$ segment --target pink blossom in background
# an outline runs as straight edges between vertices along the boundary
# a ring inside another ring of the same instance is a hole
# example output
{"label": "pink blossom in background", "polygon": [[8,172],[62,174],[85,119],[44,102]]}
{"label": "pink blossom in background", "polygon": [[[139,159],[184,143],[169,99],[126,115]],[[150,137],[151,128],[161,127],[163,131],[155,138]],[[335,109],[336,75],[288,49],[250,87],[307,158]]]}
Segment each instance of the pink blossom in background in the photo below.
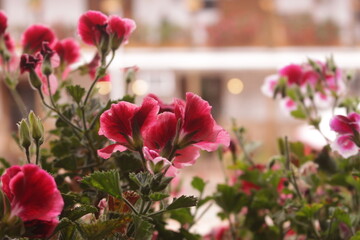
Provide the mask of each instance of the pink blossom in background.
{"label": "pink blossom in background", "polygon": [[[40,79],[42,83],[42,87],[41,85],[42,91],[43,93],[48,96],[50,95],[49,92],[49,90],[47,78],[42,72],[40,67],[39,67],[35,70]],[[58,80],[54,74],[51,74],[49,77],[49,81],[52,95],[55,94],[56,91],[58,87]]]}
{"label": "pink blossom in background", "polygon": [[264,95],[269,97],[273,97],[274,96],[274,92],[277,84],[278,84],[279,77],[276,73],[265,78],[264,83],[261,87],[261,90]]}
{"label": "pink blossom in background", "polygon": [[299,173],[300,175],[305,177],[310,175],[315,174],[318,172],[319,165],[316,163],[312,161],[307,161],[307,162],[301,165],[299,169]]}
{"label": "pink blossom in background", "polygon": [[108,20],[108,24],[106,29],[108,34],[114,34],[114,37],[117,38],[120,43],[122,43],[126,44],[132,32],[135,30],[136,26],[135,22],[132,19],[122,18],[118,16],[110,16]]}
{"label": "pink blossom in background", "polygon": [[7,27],[7,17],[4,11],[0,11],[0,35],[3,35],[4,34]]}
{"label": "pink blossom in background", "polygon": [[23,166],[13,166],[7,169],[3,176],[1,177],[2,189],[8,198],[11,204],[11,215],[20,217],[24,223],[26,230],[26,237],[39,238],[44,238],[49,237],[59,222],[58,217],[63,209],[64,203],[60,193],[52,176],[48,173],[37,166],[32,164],[28,164]]}
{"label": "pink blossom in background", "polygon": [[106,32],[107,20],[107,16],[102,13],[98,11],[93,11],[91,10],[82,15],[79,20],[78,27],[78,32],[82,40],[87,44],[96,46],[100,44],[101,39],[104,34],[108,34]]}
{"label": "pink blossom in background", "polygon": [[296,64],[291,64],[284,67],[279,70],[279,75],[287,78],[288,84],[292,85],[293,84],[299,85],[299,86],[303,85],[304,82],[302,77],[303,75],[303,71],[301,66]]}
{"label": "pink blossom in background", "polygon": [[26,53],[35,53],[41,50],[42,44],[44,41],[48,42],[50,46],[53,44],[56,39],[55,33],[48,27],[43,25],[32,25],[29,27],[23,32],[21,42],[23,47],[23,51]]}
{"label": "pink blossom in background", "polygon": [[80,56],[80,47],[78,43],[75,39],[71,38],[66,38],[56,42],[53,48],[59,56],[60,58],[61,64],[63,64],[67,66],[77,62],[79,60]]}
{"label": "pink blossom in background", "polygon": [[332,130],[338,133],[336,139],[331,144],[331,148],[345,158],[356,155],[359,150],[359,146],[355,143],[359,141],[358,136],[360,129],[360,114],[354,112],[347,115],[349,116],[336,115],[330,122],[330,126]]}
{"label": "pink blossom in background", "polygon": [[357,155],[359,151],[359,147],[355,144],[353,140],[353,136],[350,134],[344,134],[342,135],[338,135],[334,141],[330,145],[333,151],[337,151],[339,154],[345,158],[348,158],[352,156]]}

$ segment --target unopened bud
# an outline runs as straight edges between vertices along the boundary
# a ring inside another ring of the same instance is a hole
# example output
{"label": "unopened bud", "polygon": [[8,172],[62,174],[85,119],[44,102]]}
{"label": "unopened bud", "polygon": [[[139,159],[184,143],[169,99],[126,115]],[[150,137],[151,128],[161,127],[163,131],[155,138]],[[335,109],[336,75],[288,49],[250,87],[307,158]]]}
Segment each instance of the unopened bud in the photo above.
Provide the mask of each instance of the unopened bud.
{"label": "unopened bud", "polygon": [[46,76],[50,76],[52,72],[52,68],[51,63],[49,58],[45,58],[44,62],[43,60],[42,69],[42,73]]}
{"label": "unopened bud", "polygon": [[32,87],[36,89],[40,89],[42,84],[42,83],[39,77],[35,71],[36,70],[31,69],[29,72],[29,79],[32,86]]}
{"label": "unopened bud", "polygon": [[42,144],[44,140],[44,128],[42,124],[40,119],[31,111],[28,118],[29,120],[32,137],[35,141],[38,144]]}
{"label": "unopened bud", "polygon": [[22,119],[18,125],[19,137],[19,139],[20,145],[26,149],[28,149],[30,147],[31,143],[30,133],[28,124],[27,123],[26,119]]}

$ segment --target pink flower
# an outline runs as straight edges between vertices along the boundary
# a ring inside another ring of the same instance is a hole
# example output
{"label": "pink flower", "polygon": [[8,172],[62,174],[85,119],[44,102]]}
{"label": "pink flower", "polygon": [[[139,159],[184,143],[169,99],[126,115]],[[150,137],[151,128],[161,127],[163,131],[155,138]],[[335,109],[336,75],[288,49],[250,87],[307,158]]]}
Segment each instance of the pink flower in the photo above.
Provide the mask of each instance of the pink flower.
{"label": "pink flower", "polygon": [[330,143],[332,144],[330,145],[333,151],[337,151],[339,154],[345,158],[348,158],[357,154],[358,154],[359,150],[359,147],[355,144],[353,140],[353,136],[350,134],[343,134],[337,136],[334,142]]}
{"label": "pink flower", "polygon": [[228,225],[221,224],[223,225],[219,226],[218,226],[212,229],[210,233],[205,236],[204,235],[204,240],[223,240],[228,239],[228,237],[230,229]]}
{"label": "pink flower", "polygon": [[102,13],[98,11],[94,11],[90,10],[81,16],[79,20],[78,27],[78,32],[81,38],[86,44],[98,46],[99,45],[102,38],[103,37],[107,35],[106,31],[107,21],[107,16]]}
{"label": "pink flower", "polygon": [[21,73],[28,72],[32,69],[33,70],[35,70],[40,62],[41,60],[41,56],[38,54],[35,55],[35,56],[27,54],[23,54],[21,57],[20,62],[20,69]]}
{"label": "pink flower", "polygon": [[278,84],[279,77],[276,73],[265,78],[264,83],[261,87],[261,90],[264,95],[268,97],[274,97],[274,92],[277,84]]}
{"label": "pink flower", "polygon": [[301,166],[299,170],[299,172],[301,176],[305,176],[305,177],[310,175],[315,174],[318,172],[318,169],[319,165],[318,164],[313,162],[314,161],[309,161],[307,162],[302,165]]}
{"label": "pink flower", "polygon": [[22,40],[21,41],[24,48],[24,52],[29,53],[35,53],[39,51],[40,51],[43,42],[45,41],[49,43],[49,45],[52,45],[55,40],[56,39],[55,34],[51,29],[43,25],[31,25],[30,27],[26,29],[22,36]]}
{"label": "pink flower", "polygon": [[295,64],[292,64],[288,65],[279,70],[279,75],[287,78],[288,84],[290,85],[295,84],[301,86],[304,82],[302,77],[303,71],[300,65]]}
{"label": "pink flower", "polygon": [[338,133],[338,135],[334,142],[331,144],[331,148],[336,151],[345,158],[352,156],[357,154],[359,150],[359,145],[360,141],[359,137],[360,125],[360,114],[354,112],[349,114],[347,116],[337,115],[331,120],[330,125],[331,129]]}
{"label": "pink flower", "polygon": [[0,35],[3,35],[4,34],[7,27],[7,17],[4,11],[0,11]]}
{"label": "pink flower", "polygon": [[13,166],[6,170],[5,174],[1,177],[2,189],[8,198],[11,204],[11,215],[20,217],[24,223],[26,230],[26,237],[41,238],[49,237],[58,223],[58,217],[63,209],[64,203],[60,193],[52,176],[48,173],[37,166],[32,164],[28,164],[21,167],[19,166]]}
{"label": "pink flower", "polygon": [[132,32],[135,30],[136,26],[135,22],[133,20],[125,18],[121,18],[117,16],[110,16],[106,30],[109,35],[113,35],[112,46],[113,49],[117,49],[122,43],[126,44]]}
{"label": "pink flower", "polygon": [[[50,95],[49,92],[48,82],[46,76],[42,74],[41,68],[37,67],[36,70],[35,70],[40,79],[42,83],[41,87],[44,94],[48,96]],[[49,81],[52,95],[55,94],[56,91],[58,87],[58,81],[55,75],[53,74],[52,73],[49,77]]]}
{"label": "pink flower", "polygon": [[165,158],[160,156],[156,151],[152,150],[150,150],[146,147],[143,148],[143,153],[145,158],[147,161],[147,167],[149,171],[150,172],[154,174],[154,169],[153,169],[156,165],[157,164],[161,163],[162,164],[162,168],[157,170],[164,172],[165,170],[165,176],[171,177],[175,177],[178,173],[178,171],[172,164],[169,160]]}
{"label": "pink flower", "polygon": [[11,53],[14,53],[15,51],[15,42],[12,38],[9,33],[5,33],[4,36],[4,40],[6,49]]}
{"label": "pink flower", "polygon": [[69,65],[74,63],[78,61],[80,57],[80,47],[78,43],[72,38],[67,38],[56,42],[53,48],[59,56],[62,64]]}
{"label": "pink flower", "polygon": [[141,150],[142,146],[142,138],[143,134],[148,127],[153,124],[159,109],[156,100],[149,98],[145,98],[142,105],[139,107],[134,104],[123,101],[112,105],[111,108],[103,113],[100,118],[100,125],[99,134],[103,135],[112,141],[117,142],[98,151],[99,156],[106,159],[111,156],[112,152],[119,151],[123,151],[127,149],[136,150]]}
{"label": "pink flower", "polygon": [[212,151],[217,149],[218,145],[222,144],[227,147],[230,143],[230,138],[228,133],[224,129],[217,125],[211,114],[211,107],[207,101],[205,101],[198,96],[192,93],[188,92],[186,95],[186,101],[185,105],[182,101],[177,100],[175,103],[176,104],[175,111],[176,118],[180,121],[181,127],[179,138],[179,145],[184,146],[193,145],[203,150]]}

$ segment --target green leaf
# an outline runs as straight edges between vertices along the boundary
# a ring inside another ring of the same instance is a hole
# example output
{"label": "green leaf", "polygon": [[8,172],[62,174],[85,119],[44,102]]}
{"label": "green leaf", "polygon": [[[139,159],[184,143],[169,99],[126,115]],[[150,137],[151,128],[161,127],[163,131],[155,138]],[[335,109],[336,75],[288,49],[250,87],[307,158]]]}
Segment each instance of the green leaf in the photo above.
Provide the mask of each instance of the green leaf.
{"label": "green leaf", "polygon": [[98,212],[98,209],[96,207],[89,205],[84,205],[77,207],[71,210],[65,212],[63,215],[64,216],[73,221],[74,221],[80,218],[85,215],[90,213],[94,213]]}
{"label": "green leaf", "polygon": [[190,211],[190,208],[180,208],[182,209],[177,209],[170,211],[170,217],[175,220],[179,222],[181,225],[190,224],[194,221],[194,217],[192,215]]}
{"label": "green leaf", "polygon": [[169,194],[158,192],[154,193],[153,193],[149,195],[149,198],[153,201],[160,201],[170,196],[169,195]]}
{"label": "green leaf", "polygon": [[181,208],[186,208],[194,206],[197,204],[197,198],[193,196],[187,196],[183,195],[178,198],[174,199],[174,201],[168,206],[167,206],[166,210],[171,210]]}
{"label": "green leaf", "polygon": [[120,179],[118,171],[114,170],[109,170],[111,171],[101,172],[97,171],[90,175],[83,178],[82,182],[91,186],[97,189],[105,192],[119,199],[123,198],[122,197],[122,193],[120,185]]}
{"label": "green leaf", "polygon": [[85,89],[83,88],[79,85],[69,85],[71,86],[67,86],[66,89],[69,95],[73,98],[76,103],[80,103],[82,98],[85,94]]}
{"label": "green leaf", "polygon": [[122,221],[118,219],[112,219],[110,220],[102,221],[98,221],[93,223],[87,224],[79,224],[78,223],[77,228],[82,236],[84,238],[88,240],[96,240],[103,239],[111,235],[113,230],[123,225]]}
{"label": "green leaf", "polygon": [[290,113],[294,118],[301,119],[306,119],[306,113],[300,108],[297,109],[290,112]]}
{"label": "green leaf", "polygon": [[356,234],[349,239],[351,240],[360,240],[360,231],[359,231],[357,232],[356,233]]}
{"label": "green leaf", "polygon": [[208,196],[202,199],[199,199],[197,206],[198,207],[200,207],[209,201],[213,199],[213,196]]}
{"label": "green leaf", "polygon": [[217,192],[214,197],[215,202],[227,213],[236,212],[240,211],[241,208],[246,204],[245,200],[247,199],[243,197],[243,194],[238,191],[239,190],[234,187],[223,184],[219,184],[217,187]]}
{"label": "green leaf", "polygon": [[195,176],[192,180],[191,184],[193,188],[197,190],[201,193],[203,192],[206,184],[204,181],[204,180],[199,177]]}
{"label": "green leaf", "polygon": [[313,204],[308,204],[306,205],[297,212],[296,215],[301,217],[312,218],[315,214],[317,212],[323,207],[323,204],[315,203]]}
{"label": "green leaf", "polygon": [[135,233],[134,239],[148,240],[152,239],[154,229],[154,225],[147,221],[136,216],[134,216],[133,219],[134,219],[135,229],[136,230]]}

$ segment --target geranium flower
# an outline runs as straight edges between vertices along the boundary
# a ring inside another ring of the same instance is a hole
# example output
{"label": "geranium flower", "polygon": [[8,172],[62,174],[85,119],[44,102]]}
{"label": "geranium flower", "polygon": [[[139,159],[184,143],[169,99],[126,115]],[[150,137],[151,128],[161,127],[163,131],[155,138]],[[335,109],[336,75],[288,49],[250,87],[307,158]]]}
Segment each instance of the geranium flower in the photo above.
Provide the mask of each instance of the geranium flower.
{"label": "geranium flower", "polygon": [[293,85],[291,84],[295,84],[301,86],[304,82],[302,77],[303,75],[303,71],[300,65],[295,64],[292,64],[288,65],[279,70],[279,75],[287,78],[288,84]]}
{"label": "geranium flower", "polygon": [[48,42],[50,46],[51,46],[56,39],[55,33],[49,28],[47,26],[41,25],[31,25],[30,27],[26,29],[22,36],[22,40],[21,40],[24,50],[25,53],[35,53],[41,50],[42,44],[44,41]]}
{"label": "geranium flower", "polygon": [[136,150],[142,150],[142,137],[145,130],[154,123],[159,108],[156,101],[151,98],[145,98],[142,105],[139,107],[134,104],[123,101],[112,105],[111,108],[103,113],[100,118],[100,125],[99,134],[103,135],[112,141],[117,142],[98,151],[99,156],[106,159],[111,156],[112,152],[119,151],[123,151],[127,149]]}
{"label": "geranium flower", "polygon": [[76,40],[72,38],[66,38],[64,39],[56,42],[53,48],[59,56],[60,58],[61,64],[63,64],[67,66],[72,64],[78,61],[80,57],[80,47]]}
{"label": "geranium flower", "polygon": [[13,166],[7,169],[5,173],[1,178],[2,185],[2,189],[8,198],[11,204],[11,215],[20,217],[24,223],[26,230],[25,236],[33,238],[45,238],[50,236],[59,222],[57,218],[63,209],[64,203],[60,193],[52,176],[48,173],[37,166],[32,164],[28,164],[23,166]]}
{"label": "geranium flower", "polygon": [[0,11],[0,35],[3,35],[4,34],[7,27],[7,17],[4,11]]}
{"label": "geranium flower", "polygon": [[107,16],[102,13],[98,11],[93,11],[91,10],[82,15],[79,20],[78,27],[78,32],[81,38],[86,44],[98,46],[100,44],[102,37],[107,35],[106,31],[107,23]]}
{"label": "geranium flower", "polygon": [[352,156],[357,154],[359,150],[360,138],[359,140],[360,122],[360,114],[354,112],[347,115],[349,116],[336,115],[330,122],[330,126],[332,130],[338,133],[338,135],[335,140],[335,141],[331,143],[331,148],[345,158]]}
{"label": "geranium flower", "polygon": [[106,30],[109,35],[113,36],[111,49],[117,49],[122,43],[126,44],[132,32],[135,30],[136,26],[135,22],[133,20],[125,18],[121,18],[117,16],[110,16]]}
{"label": "geranium flower", "polygon": [[186,95],[186,102],[184,106],[183,101],[176,101],[175,114],[178,121],[180,120],[181,126],[179,136],[179,145],[182,147],[187,146],[191,144],[203,150],[212,151],[217,149],[218,145],[222,144],[229,147],[230,139],[229,134],[221,127],[217,125],[211,114],[211,107],[207,101],[205,101],[198,96],[192,93],[188,92]]}
{"label": "geranium flower", "polygon": [[27,54],[23,54],[21,57],[20,62],[20,68],[21,74],[25,72],[29,72],[31,70],[35,70],[40,62],[41,61],[41,57],[40,54],[32,55]]}

